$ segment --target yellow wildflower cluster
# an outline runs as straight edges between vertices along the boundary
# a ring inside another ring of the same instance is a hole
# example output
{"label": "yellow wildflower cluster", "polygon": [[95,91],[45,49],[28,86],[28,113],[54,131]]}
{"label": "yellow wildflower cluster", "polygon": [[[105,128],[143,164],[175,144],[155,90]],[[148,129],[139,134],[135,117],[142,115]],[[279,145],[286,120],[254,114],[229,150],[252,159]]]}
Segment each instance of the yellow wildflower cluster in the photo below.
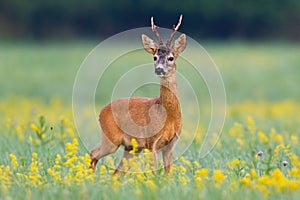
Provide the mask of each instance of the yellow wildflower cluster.
{"label": "yellow wildflower cluster", "polygon": [[[209,155],[203,159],[199,159],[197,155],[199,149],[205,138],[201,134],[205,133],[205,128],[202,124],[198,131],[201,132],[186,153],[173,162],[171,173],[165,175],[162,159],[158,154],[157,171],[153,170],[154,158],[153,153],[146,149],[138,155],[138,141],[133,138],[132,143],[131,159],[123,160],[123,171],[128,172],[119,177],[112,175],[120,159],[110,156],[99,160],[95,173],[89,169],[90,159],[88,152],[82,148],[75,133],[75,127],[71,118],[60,104],[54,103],[52,108],[58,113],[66,112],[60,118],[50,115],[40,119],[36,110],[30,107],[29,103],[24,100],[23,105],[29,106],[22,118],[29,120],[24,121],[20,116],[14,117],[10,115],[5,116],[3,121],[4,125],[0,127],[3,132],[3,141],[8,141],[16,149],[8,149],[4,144],[0,147],[6,148],[1,159],[0,172],[0,189],[3,194],[8,194],[16,188],[22,186],[27,196],[31,197],[35,190],[54,188],[64,188],[65,195],[74,187],[79,187],[83,198],[88,198],[92,187],[102,191],[112,190],[116,193],[133,190],[133,194],[143,198],[145,194],[157,194],[161,191],[167,191],[180,188],[190,192],[199,194],[198,198],[203,199],[202,194],[212,191],[226,196],[238,191],[242,194],[255,193],[262,196],[283,195],[292,195],[300,192],[299,136],[297,126],[300,121],[299,117],[295,117],[295,113],[299,114],[300,104],[290,102],[265,104],[267,103],[255,104],[248,102],[228,106],[229,117],[235,116],[235,120],[226,124],[218,144]],[[0,110],[5,112],[5,106],[0,104]],[[217,141],[217,135],[212,135],[212,140]],[[281,117],[284,113],[290,120]],[[45,111],[51,111],[45,106]],[[17,111],[11,110],[12,115]],[[277,126],[278,122],[284,127]],[[36,132],[44,134],[37,135]],[[110,197],[107,193],[106,199]]]}
{"label": "yellow wildflower cluster", "polygon": [[[44,167],[43,163],[40,162],[37,153],[32,153],[31,163],[27,169],[23,167],[19,167],[16,156],[12,154],[9,155],[11,160],[11,165],[13,170],[16,171],[17,181],[22,182],[30,186],[37,187],[41,187],[51,181],[55,184],[78,184],[83,183],[86,181],[92,182],[94,179],[94,173],[88,167],[90,163],[90,159],[88,153],[83,156],[77,156],[78,141],[74,138],[73,143],[66,143],[66,154],[63,156],[64,160],[63,160],[61,155],[57,154],[55,159],[53,165],[46,169]],[[12,184],[12,173],[9,166],[3,167],[2,165],[1,170],[0,177],[3,176],[3,180],[7,180],[9,182],[4,182],[3,187]]]}
{"label": "yellow wildflower cluster", "polygon": [[9,187],[11,186],[13,177],[12,176],[12,171],[11,173],[10,168],[9,166],[5,166],[1,165],[0,168],[0,187],[2,191],[7,192]]}
{"label": "yellow wildflower cluster", "polygon": [[68,172],[64,177],[63,179],[64,183],[68,184],[77,183],[81,183],[87,180],[93,181],[94,175],[92,170],[88,168],[88,167],[90,163],[90,159],[88,154],[85,154],[85,156],[77,156],[78,145],[78,141],[75,137],[72,143],[67,143],[65,148],[67,153],[64,157],[66,160],[63,164],[63,166],[65,166],[69,168]]}
{"label": "yellow wildflower cluster", "polygon": [[219,187],[220,184],[223,183],[226,177],[227,176],[224,176],[222,171],[220,170],[215,170],[213,174],[213,179],[215,182],[216,187]]}
{"label": "yellow wildflower cluster", "polygon": [[240,179],[240,183],[245,186],[250,188],[253,190],[257,189],[261,191],[263,194],[268,195],[272,192],[295,192],[300,191],[300,180],[298,179],[291,178],[287,178],[279,168],[277,168],[272,171],[270,175],[264,175],[259,177],[254,170],[251,171],[251,175]]}
{"label": "yellow wildflower cluster", "polygon": [[[19,172],[16,172],[16,175],[18,179],[17,181],[24,182],[24,184],[29,185],[27,186],[42,187],[44,183],[42,179],[42,175],[41,175],[43,167],[43,163],[39,162],[38,154],[34,152],[33,152],[31,156],[31,163],[28,168],[24,169],[24,167],[16,167],[14,170]],[[13,155],[9,156],[11,157],[12,167],[15,159]]]}
{"label": "yellow wildflower cluster", "polygon": [[62,166],[61,162],[61,158],[60,154],[57,154],[55,159],[55,163],[52,167],[47,170],[47,173],[51,176],[52,176],[53,179],[55,183],[59,183],[62,182],[61,171]]}
{"label": "yellow wildflower cluster", "polygon": [[14,171],[15,170],[16,170],[19,165],[17,161],[17,159],[14,154],[10,154],[9,156],[11,160],[11,165]]}
{"label": "yellow wildflower cluster", "polygon": [[138,150],[138,143],[135,138],[132,138],[131,140],[132,146],[132,150],[129,152],[132,154],[136,153]]}

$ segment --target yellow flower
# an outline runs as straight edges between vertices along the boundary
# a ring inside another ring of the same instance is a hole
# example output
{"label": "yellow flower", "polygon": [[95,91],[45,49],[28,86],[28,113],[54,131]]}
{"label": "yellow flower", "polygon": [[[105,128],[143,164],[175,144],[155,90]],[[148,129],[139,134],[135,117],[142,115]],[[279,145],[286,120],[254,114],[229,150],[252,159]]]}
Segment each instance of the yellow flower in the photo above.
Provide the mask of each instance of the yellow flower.
{"label": "yellow flower", "polygon": [[243,133],[243,126],[239,123],[234,123],[233,127],[229,130],[229,133],[231,137],[236,137],[238,135]]}
{"label": "yellow flower", "polygon": [[100,174],[103,175],[106,173],[106,166],[105,165],[101,165],[100,168]]}
{"label": "yellow flower", "polygon": [[19,139],[22,143],[24,140],[24,135],[22,127],[20,125],[16,127],[16,131]]}
{"label": "yellow flower", "polygon": [[213,176],[214,181],[216,182],[216,186],[217,186],[222,183],[223,183],[223,182],[225,179],[226,178],[223,174],[221,170],[215,170]]}
{"label": "yellow flower", "polygon": [[78,141],[75,137],[73,140],[73,145],[77,147],[78,145]]}
{"label": "yellow flower", "polygon": [[179,160],[185,164],[190,168],[192,167],[192,165],[190,161],[185,159],[182,155],[179,159]]}
{"label": "yellow flower", "polygon": [[15,156],[16,155],[10,154],[9,156],[11,160],[11,164],[14,170],[16,170],[19,165]]}
{"label": "yellow flower", "polygon": [[274,139],[276,135],[276,131],[273,127],[270,132],[270,134],[269,134],[271,139],[274,140]]}
{"label": "yellow flower", "polygon": [[184,166],[180,165],[179,168],[179,169],[181,173],[181,174],[185,174],[187,170],[186,169]]}
{"label": "yellow flower", "polygon": [[241,147],[245,145],[245,141],[240,138],[237,138],[236,141]]}
{"label": "yellow flower", "polygon": [[198,143],[199,144],[202,140],[201,135],[200,137],[200,133],[196,133],[195,136],[195,138],[194,138],[197,144]]}
{"label": "yellow flower", "polygon": [[123,163],[123,170],[124,172],[128,172],[130,165],[129,167],[129,163],[127,159],[123,158],[122,157]]}
{"label": "yellow flower", "polygon": [[112,188],[113,190],[117,190],[118,188],[122,186],[121,182],[120,182],[118,177],[116,176],[112,176],[111,181]]}
{"label": "yellow flower", "polygon": [[229,168],[233,170],[234,169],[239,166],[241,162],[239,161],[241,160],[236,158],[231,161],[232,162],[227,162],[226,164]]}
{"label": "yellow flower", "polygon": [[113,161],[112,157],[108,156],[110,157],[106,157],[108,158],[106,159],[108,167],[114,169],[115,168],[114,159]]}
{"label": "yellow flower", "polygon": [[34,182],[38,182],[40,180],[41,176],[39,175],[29,175],[29,179]]}
{"label": "yellow flower", "polygon": [[145,154],[148,154],[152,153],[149,149],[144,149]]}
{"label": "yellow flower", "polygon": [[202,169],[196,171],[195,173],[198,177],[199,176],[203,178],[207,178],[207,176],[209,172],[210,171],[206,168],[202,168]]}
{"label": "yellow flower", "polygon": [[280,150],[285,148],[284,145],[280,144],[281,145],[277,145],[274,150],[274,152],[275,156],[279,156],[279,154]]}
{"label": "yellow flower", "polygon": [[255,170],[253,169],[251,169],[250,172],[251,177],[255,179],[259,177],[258,176]]}
{"label": "yellow flower", "polygon": [[58,164],[60,163],[61,159],[61,158],[60,154],[57,154],[55,160],[55,164],[59,165]]}
{"label": "yellow flower", "polygon": [[74,164],[77,160],[77,156],[75,155],[76,156],[68,157],[70,158],[65,161],[64,166],[74,167]]}
{"label": "yellow flower", "polygon": [[283,190],[288,184],[288,180],[283,174],[280,169],[279,170],[278,168],[274,170],[271,174],[273,185],[278,191],[283,191]]}
{"label": "yellow flower", "polygon": [[139,162],[139,157],[137,156],[135,156],[131,158],[128,160],[129,163],[130,168],[131,166],[132,172],[143,172],[142,165],[141,167],[141,162]]}
{"label": "yellow flower", "polygon": [[86,166],[89,166],[91,162],[91,160],[89,154],[86,153],[84,158],[84,162]]}
{"label": "yellow flower", "polygon": [[39,171],[35,163],[32,163],[30,167],[31,167],[31,172],[34,174],[38,174],[39,172]]}
{"label": "yellow flower", "polygon": [[253,118],[252,119],[249,115],[247,118],[247,127],[250,132],[251,133],[255,133],[256,128]]}
{"label": "yellow flower", "polygon": [[283,139],[283,138],[280,134],[276,134],[275,138],[275,142],[276,140],[279,144],[283,145],[284,144]]}
{"label": "yellow flower", "polygon": [[78,141],[75,137],[73,140],[73,143],[67,143],[65,148],[68,153],[63,157],[67,158],[76,156],[78,147]]}
{"label": "yellow flower", "polygon": [[151,190],[155,190],[157,186],[156,185],[152,180],[147,180],[145,183],[146,187],[150,188]]}
{"label": "yellow flower", "polygon": [[33,141],[33,140],[32,136],[29,136],[29,142],[32,143]]}
{"label": "yellow flower", "polygon": [[73,129],[74,128],[69,128],[65,131],[68,133],[71,138],[74,138],[76,135]]}
{"label": "yellow flower", "polygon": [[66,151],[68,151],[72,150],[73,147],[71,143],[66,143],[66,148],[65,146]]}
{"label": "yellow flower", "polygon": [[264,195],[269,195],[270,193],[266,186],[262,184],[256,184],[256,188],[260,190]]}
{"label": "yellow flower", "polygon": [[38,154],[34,152],[32,154],[32,160],[37,160],[38,156]]}
{"label": "yellow flower", "polygon": [[144,182],[146,177],[145,176],[143,173],[135,173],[135,175],[136,179],[140,182]]}
{"label": "yellow flower", "polygon": [[196,161],[193,162],[193,163],[196,169],[197,168],[201,168],[201,165]]}
{"label": "yellow flower", "polygon": [[12,183],[13,180],[12,173],[9,166],[4,167],[2,164],[0,167],[0,193],[2,188],[2,191],[7,192],[8,192],[9,187]]}
{"label": "yellow flower", "polygon": [[50,174],[53,178],[53,180],[57,183],[62,181],[61,173],[59,172],[57,172],[53,170],[50,168],[47,170],[48,174]]}
{"label": "yellow flower", "polygon": [[291,140],[293,144],[298,144],[298,137],[296,135],[292,134],[290,137],[290,141]]}
{"label": "yellow flower", "polygon": [[135,138],[132,138],[131,141],[133,149],[129,152],[132,154],[136,153],[138,150],[138,144]]}
{"label": "yellow flower", "polygon": [[31,124],[31,129],[36,132],[39,132],[39,127],[34,123]]}
{"label": "yellow flower", "polygon": [[[144,161],[146,166],[145,167],[145,171],[151,171],[152,167],[154,164],[154,155],[149,149],[145,149],[144,151],[145,159],[142,161]],[[125,164],[124,166],[124,171],[125,169]]]}
{"label": "yellow flower", "polygon": [[184,175],[183,177],[182,175],[181,179],[181,183],[182,181],[183,186],[186,186],[188,181],[187,180]]}
{"label": "yellow flower", "polygon": [[296,191],[296,192],[300,190],[300,181],[298,180],[289,180],[287,186],[290,192],[291,191]]}
{"label": "yellow flower", "polygon": [[270,177],[271,176],[265,175],[263,176],[259,178],[258,177],[258,182],[262,184],[263,185],[270,186],[274,183],[273,182]]}
{"label": "yellow flower", "polygon": [[266,134],[261,131],[259,131],[258,134],[259,140],[263,143],[268,143],[269,140],[268,137],[265,135]]}
{"label": "yellow flower", "polygon": [[194,177],[197,187],[201,189],[203,188],[203,183],[202,178],[198,176],[199,177]]}
{"label": "yellow flower", "polygon": [[251,185],[251,180],[248,178],[245,177],[240,179],[240,183],[247,186]]}
{"label": "yellow flower", "polygon": [[66,117],[61,115],[59,118],[62,123],[64,123],[66,119]]}
{"label": "yellow flower", "polygon": [[297,155],[292,154],[291,156],[290,154],[290,158],[292,162],[292,163],[294,166],[298,166],[299,170],[300,168],[300,163]]}

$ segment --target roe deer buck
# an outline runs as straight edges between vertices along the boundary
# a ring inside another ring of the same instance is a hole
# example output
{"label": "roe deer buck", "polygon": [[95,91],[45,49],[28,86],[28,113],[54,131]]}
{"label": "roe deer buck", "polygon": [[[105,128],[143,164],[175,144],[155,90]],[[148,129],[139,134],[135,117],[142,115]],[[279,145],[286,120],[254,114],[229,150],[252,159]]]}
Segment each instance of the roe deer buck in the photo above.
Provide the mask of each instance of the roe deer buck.
{"label": "roe deer buck", "polygon": [[[172,40],[182,21],[182,14],[176,27],[175,25],[171,34],[165,46],[164,46],[161,38],[151,17],[151,23],[152,29],[158,41],[158,45],[146,35],[142,34],[142,41],[144,49],[149,53],[154,54],[154,59],[155,73],[160,77],[160,96],[153,98],[136,97],[120,99],[114,101],[103,108],[99,116],[99,120],[103,133],[101,143],[94,149],[90,152],[91,163],[90,167],[94,170],[99,159],[116,151],[120,145],[125,146],[123,158],[127,159],[132,156],[129,152],[133,148],[131,142],[132,138],[136,139],[138,146],[137,154],[145,148],[149,149],[153,153],[154,159],[154,171],[156,168],[156,156],[158,151],[162,152],[165,171],[169,173],[171,169],[172,159],[172,154],[175,144],[179,137],[181,131],[182,123],[180,105],[176,80],[176,59],[181,52],[186,48],[186,34],[181,34],[171,47]],[[123,159],[122,159],[114,174],[118,173],[123,166]]]}

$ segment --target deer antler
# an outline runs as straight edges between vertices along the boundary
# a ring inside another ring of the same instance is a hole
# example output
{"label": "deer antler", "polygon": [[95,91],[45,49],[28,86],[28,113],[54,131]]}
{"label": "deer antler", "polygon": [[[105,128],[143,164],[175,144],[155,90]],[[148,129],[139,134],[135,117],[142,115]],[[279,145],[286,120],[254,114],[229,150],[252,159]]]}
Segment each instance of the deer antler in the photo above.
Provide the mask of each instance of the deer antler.
{"label": "deer antler", "polygon": [[174,24],[173,26],[173,30],[166,44],[166,47],[169,48],[170,48],[171,43],[174,36],[176,32],[179,28],[181,24],[182,18],[182,14],[181,14],[177,25],[176,28]]}
{"label": "deer antler", "polygon": [[151,26],[152,30],[157,38],[158,40],[159,46],[162,46],[163,44],[162,40],[157,31],[156,28],[157,27],[154,23],[153,17],[151,17]]}

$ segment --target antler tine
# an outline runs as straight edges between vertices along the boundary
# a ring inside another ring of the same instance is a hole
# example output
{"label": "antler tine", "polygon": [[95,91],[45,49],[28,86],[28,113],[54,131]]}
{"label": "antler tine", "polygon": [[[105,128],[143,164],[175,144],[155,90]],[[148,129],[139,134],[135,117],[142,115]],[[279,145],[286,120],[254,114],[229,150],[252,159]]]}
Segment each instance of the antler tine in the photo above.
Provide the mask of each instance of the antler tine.
{"label": "antler tine", "polygon": [[174,36],[176,32],[179,28],[181,24],[182,18],[182,14],[181,14],[177,25],[175,25],[177,26],[173,25],[173,30],[166,44],[167,47],[170,48],[171,43]]}
{"label": "antler tine", "polygon": [[157,27],[154,23],[153,17],[151,17],[151,26],[152,30],[157,38],[158,40],[159,46],[162,46],[163,44],[161,37],[160,37],[158,32],[156,28]]}

